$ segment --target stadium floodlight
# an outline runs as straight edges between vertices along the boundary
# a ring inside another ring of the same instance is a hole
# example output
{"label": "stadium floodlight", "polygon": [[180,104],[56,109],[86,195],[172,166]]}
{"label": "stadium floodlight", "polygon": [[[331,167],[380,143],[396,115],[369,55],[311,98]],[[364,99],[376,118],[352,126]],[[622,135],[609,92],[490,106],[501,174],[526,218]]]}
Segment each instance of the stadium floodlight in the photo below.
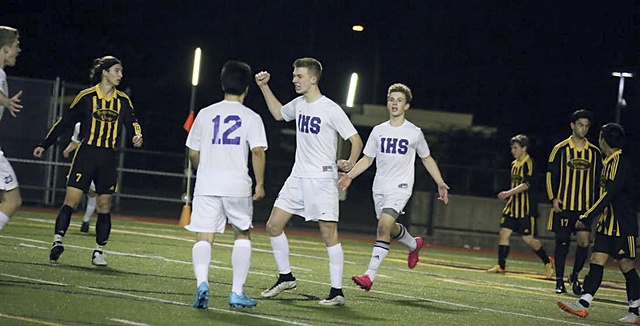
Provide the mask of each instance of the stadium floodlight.
{"label": "stadium floodlight", "polygon": [[355,96],[358,80],[358,74],[356,73],[352,73],[348,90],[346,105],[348,107],[353,107],[354,105]]}
{"label": "stadium floodlight", "polygon": [[633,74],[628,72],[612,72],[611,75],[619,78],[618,96],[615,115],[615,119],[616,123],[621,123],[621,113],[622,109],[626,107],[626,102],[623,97],[624,87],[624,79],[633,77]]}
{"label": "stadium floodlight", "polygon": [[356,24],[352,26],[352,30],[356,32],[363,32],[364,30],[364,26],[359,24]]}
{"label": "stadium floodlight", "polygon": [[197,86],[199,81],[200,64],[201,56],[201,50],[199,47],[195,49],[194,58],[193,70],[192,75],[192,86]]}

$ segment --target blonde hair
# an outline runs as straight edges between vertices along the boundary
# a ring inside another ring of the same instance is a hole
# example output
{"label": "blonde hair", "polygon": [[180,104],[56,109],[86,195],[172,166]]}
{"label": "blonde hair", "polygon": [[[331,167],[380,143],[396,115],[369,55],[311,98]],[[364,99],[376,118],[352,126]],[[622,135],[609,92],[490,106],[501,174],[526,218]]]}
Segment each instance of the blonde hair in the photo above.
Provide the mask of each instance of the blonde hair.
{"label": "blonde hair", "polygon": [[388,88],[387,97],[393,92],[399,92],[404,94],[406,98],[407,103],[411,103],[412,99],[412,93],[410,88],[404,84],[400,83],[396,83],[394,84],[393,84]]}

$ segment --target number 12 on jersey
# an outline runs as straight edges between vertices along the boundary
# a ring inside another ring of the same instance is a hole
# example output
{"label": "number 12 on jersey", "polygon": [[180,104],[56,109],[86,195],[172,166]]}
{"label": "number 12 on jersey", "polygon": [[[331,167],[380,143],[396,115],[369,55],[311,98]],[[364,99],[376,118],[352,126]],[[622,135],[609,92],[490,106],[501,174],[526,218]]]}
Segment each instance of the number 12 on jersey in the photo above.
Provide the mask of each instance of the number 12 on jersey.
{"label": "number 12 on jersey", "polygon": [[[228,115],[223,120],[219,114],[212,119],[213,125],[213,133],[212,144],[214,145],[218,144],[227,145],[240,145],[240,137],[231,137],[232,133],[242,126],[242,121],[240,117],[236,115]],[[222,130],[222,135],[219,134]]]}

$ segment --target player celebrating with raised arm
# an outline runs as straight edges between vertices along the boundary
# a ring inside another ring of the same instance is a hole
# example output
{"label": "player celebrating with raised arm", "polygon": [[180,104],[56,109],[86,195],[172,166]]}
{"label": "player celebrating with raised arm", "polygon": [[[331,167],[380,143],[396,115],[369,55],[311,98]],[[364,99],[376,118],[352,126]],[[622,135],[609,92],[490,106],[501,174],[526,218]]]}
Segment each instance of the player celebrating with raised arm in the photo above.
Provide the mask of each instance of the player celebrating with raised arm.
{"label": "player celebrating with raised arm", "polygon": [[123,77],[123,66],[118,58],[111,56],[106,56],[95,60],[89,76],[96,86],[80,91],[69,108],[50,130],[45,138],[37,146],[33,152],[34,157],[40,158],[47,148],[51,146],[64,131],[73,128],[77,122],[81,122],[81,134],[85,137],[77,150],[68,175],[65,199],[56,219],[53,244],[49,254],[50,261],[57,261],[64,250],[62,240],[69,226],[72,214],[77,207],[83,196],[89,189],[91,181],[95,180],[97,199],[96,245],[91,261],[93,265],[106,266],[104,247],[107,243],[111,229],[111,198],[116,189],[117,173],[116,149],[118,145],[121,127],[125,127],[132,138],[133,147],[141,147],[143,143],[141,128],[134,113],[133,104],[127,95],[116,88]]}
{"label": "player celebrating with raised arm", "polygon": [[[1,121],[5,108],[15,118],[22,108],[20,99],[22,91],[17,92],[13,97],[9,97],[9,93],[7,79],[4,69],[7,66],[14,66],[16,63],[16,59],[21,51],[19,44],[19,32],[14,28],[4,26],[0,26],[0,119]],[[9,162],[4,156],[3,152],[0,147],[0,231],[22,204],[18,181],[14,171]]]}
{"label": "player celebrating with raised arm", "polygon": [[[344,258],[342,248],[338,238],[339,198],[337,183],[338,167],[348,173],[356,162],[362,149],[362,140],[341,107],[320,93],[318,84],[322,73],[322,66],[318,60],[311,58],[300,58],[295,61],[292,82],[297,94],[302,95],[283,106],[268,86],[270,74],[264,71],[256,74],[255,79],[262,92],[270,112],[276,120],[296,121],[296,137],[297,145],[293,169],[279,193],[266,226],[280,276],[273,286],[261,293],[262,297],[273,297],[285,290],[296,288],[296,280],[292,273],[289,261],[289,245],[284,229],[293,214],[300,215],[307,221],[318,221],[320,231],[328,252],[331,289],[329,295],[318,303],[322,305],[343,305],[345,301],[342,284]],[[351,152],[348,160],[339,160],[336,165],[338,134],[351,142]]]}
{"label": "player celebrating with raised arm", "polygon": [[[209,106],[200,111],[188,136],[186,144],[189,149],[189,158],[198,172],[194,191],[193,210],[190,224],[184,227],[190,231],[195,232],[197,241],[192,248],[192,261],[197,283],[197,288],[193,305],[196,308],[207,309],[209,296],[208,275],[211,260],[212,244],[216,233],[223,234],[227,223],[233,226],[235,240],[231,257],[233,273],[232,290],[229,296],[229,305],[234,308],[254,307],[258,303],[244,293],[243,288],[250,267],[251,251],[250,230],[252,226],[253,208],[252,200],[259,200],[265,196],[264,186],[265,152],[268,146],[263,121],[259,115],[243,104],[248,92],[252,77],[251,68],[245,62],[229,61],[223,66],[221,74],[221,83],[224,94],[224,100]],[[253,169],[256,181],[255,192],[252,197],[252,182],[248,169],[248,155],[251,151]]]}
{"label": "player celebrating with raised arm", "polygon": [[419,237],[412,237],[404,226],[396,221],[412,194],[415,174],[415,159],[416,153],[420,158],[422,163],[437,184],[439,200],[448,203],[448,187],[444,182],[437,164],[430,154],[430,150],[421,129],[405,119],[405,112],[409,109],[412,96],[410,88],[403,84],[390,85],[387,95],[387,108],[390,116],[389,120],[374,127],[367,141],[363,152],[364,156],[359,160],[350,172],[342,173],[338,185],[340,189],[346,190],[354,179],[372,165],[373,161],[377,159],[376,163],[377,169],[372,188],[375,212],[378,219],[377,236],[367,271],[362,275],[355,275],[351,278],[356,284],[366,291],[370,290],[378,269],[388,253],[391,239],[398,241],[409,250],[408,259],[408,267],[412,269],[416,266],[419,258],[419,252],[423,245],[423,239]]}

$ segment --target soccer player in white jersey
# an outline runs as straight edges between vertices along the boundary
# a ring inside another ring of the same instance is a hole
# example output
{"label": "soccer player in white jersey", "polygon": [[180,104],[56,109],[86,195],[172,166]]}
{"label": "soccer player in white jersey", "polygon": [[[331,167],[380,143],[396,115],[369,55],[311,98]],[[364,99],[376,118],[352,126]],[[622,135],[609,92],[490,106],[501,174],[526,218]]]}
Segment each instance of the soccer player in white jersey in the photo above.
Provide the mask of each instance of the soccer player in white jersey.
{"label": "soccer player in white jersey", "polygon": [[445,184],[438,167],[430,152],[428,145],[420,128],[405,119],[405,112],[409,109],[412,98],[412,94],[410,88],[403,84],[397,83],[389,87],[387,95],[387,108],[389,112],[389,120],[374,127],[368,139],[363,152],[364,156],[359,160],[350,172],[342,173],[338,184],[340,189],[346,190],[354,179],[366,170],[376,160],[377,168],[373,184],[372,190],[376,216],[378,220],[376,241],[367,271],[362,275],[353,275],[352,280],[364,290],[369,291],[379,268],[389,251],[391,239],[398,241],[409,250],[408,259],[408,267],[414,269],[419,259],[419,252],[425,241],[420,237],[412,237],[404,226],[396,221],[412,194],[415,170],[415,159],[416,153],[420,158],[422,163],[437,184],[439,199],[447,205],[449,187]]}
{"label": "soccer player in white jersey", "polygon": [[[195,186],[191,222],[184,228],[196,233],[197,241],[192,248],[192,259],[197,285],[193,307],[207,310],[209,296],[208,275],[211,258],[214,235],[223,233],[227,222],[233,226],[235,239],[231,257],[233,273],[232,290],[229,296],[229,305],[233,308],[255,307],[257,302],[244,293],[243,287],[249,271],[251,254],[250,230],[252,226],[253,206],[252,200],[259,200],[265,196],[264,184],[265,152],[268,146],[264,127],[261,116],[242,104],[248,93],[252,77],[251,69],[245,62],[229,61],[222,68],[221,83],[224,94],[224,100],[202,109],[197,116],[185,144],[189,149],[189,158],[198,172]],[[255,190],[252,197],[252,181],[248,171],[248,155],[251,151],[252,163],[256,183]]]}
{"label": "soccer player in white jersey", "polygon": [[[342,286],[343,266],[344,262],[343,251],[338,238],[339,200],[337,184],[338,168],[348,172],[354,165],[362,148],[362,140],[341,107],[320,93],[318,84],[322,73],[322,66],[318,60],[311,58],[300,58],[295,61],[292,82],[297,94],[302,95],[283,106],[268,86],[270,75],[266,70],[255,75],[255,79],[262,92],[270,112],[276,120],[296,121],[296,137],[297,145],[294,165],[275,202],[266,227],[279,273],[279,278],[273,286],[261,293],[262,297],[273,297],[285,290],[293,289],[297,286],[289,261],[289,245],[284,229],[293,214],[301,216],[307,221],[318,221],[320,232],[328,251],[331,289],[328,297],[318,303],[325,305],[343,305],[345,301]],[[351,152],[348,160],[340,160],[336,162],[338,135],[351,143]]]}
{"label": "soccer player in white jersey", "polygon": [[[95,183],[91,180],[91,184],[87,193],[87,197],[85,215],[83,216],[80,232],[88,233],[90,225],[90,220],[96,209],[97,201],[97,195],[95,191]],[[75,125],[73,134],[71,140],[67,146],[63,151],[63,157],[68,158],[71,152],[75,151],[79,145],[81,141],[80,137],[80,127],[81,123],[79,122]]]}
{"label": "soccer player in white jersey", "polygon": [[[22,107],[20,98],[22,94],[21,90],[12,97],[9,97],[9,92],[6,73],[3,69],[7,66],[15,66],[17,57],[21,51],[19,44],[19,33],[17,29],[5,26],[0,26],[0,121],[6,108],[14,118],[21,111]],[[14,171],[0,147],[0,229],[1,231],[12,215],[18,210],[22,203],[18,182]]]}

